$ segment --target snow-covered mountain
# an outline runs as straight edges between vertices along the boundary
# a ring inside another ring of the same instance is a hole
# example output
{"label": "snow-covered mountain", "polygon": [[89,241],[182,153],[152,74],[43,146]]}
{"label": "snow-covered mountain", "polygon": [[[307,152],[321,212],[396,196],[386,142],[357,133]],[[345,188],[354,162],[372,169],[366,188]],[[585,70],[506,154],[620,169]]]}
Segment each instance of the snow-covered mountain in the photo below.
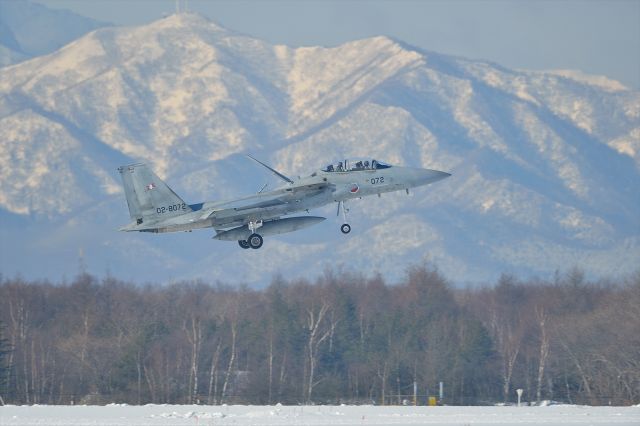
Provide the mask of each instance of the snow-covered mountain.
{"label": "snow-covered mountain", "polygon": [[[329,48],[276,46],[226,29],[196,14],[177,14],[141,27],[98,29],[51,54],[0,69],[0,226],[1,249],[0,272],[41,277],[76,273],[79,261],[94,273],[110,272],[122,278],[171,280],[189,277],[263,283],[276,273],[291,276],[310,276],[329,265],[398,277],[412,263],[430,260],[455,281],[483,281],[504,272],[546,276],[577,265],[593,275],[625,275],[636,270],[640,251],[640,93],[611,80],[570,71],[535,72],[507,69],[496,64],[427,52],[386,37],[364,39]],[[210,240],[213,231],[161,235],[118,233],[115,228],[130,221],[115,167],[133,161],[146,160],[188,203],[232,197],[258,191],[271,177],[242,156],[250,152],[291,176],[307,174],[338,158],[362,156],[410,166],[420,166],[453,172],[453,177],[426,188],[351,202],[352,234],[341,235],[334,205],[316,212],[331,219],[307,231],[266,239],[262,250],[242,250],[235,244]]]}
{"label": "snow-covered mountain", "polygon": [[92,30],[108,25],[108,24],[75,14],[66,10],[56,10],[48,8],[42,5],[24,0],[0,0],[0,67],[14,64],[33,57],[50,53]]}

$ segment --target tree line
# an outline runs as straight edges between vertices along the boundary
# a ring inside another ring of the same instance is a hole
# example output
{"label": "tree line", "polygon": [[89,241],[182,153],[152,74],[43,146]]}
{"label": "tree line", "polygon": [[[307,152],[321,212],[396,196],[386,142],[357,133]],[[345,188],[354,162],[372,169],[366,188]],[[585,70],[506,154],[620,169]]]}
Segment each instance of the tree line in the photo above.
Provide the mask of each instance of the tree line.
{"label": "tree line", "polygon": [[523,401],[550,400],[586,404],[637,404],[640,400],[640,274],[624,280],[590,282],[578,269],[550,281],[522,280],[504,274],[495,285],[471,288],[455,288],[434,267],[424,265],[411,268],[400,283],[388,284],[382,275],[367,276],[330,270],[314,280],[275,278],[263,289],[196,281],[165,285],[136,285],[109,277],[102,279],[83,273],[67,284],[0,278],[0,404],[159,403],[250,403],[254,404],[353,403],[396,404],[404,402],[424,404],[428,396],[439,396],[439,383],[443,384],[442,404],[477,404],[515,401],[517,388],[524,389]]}

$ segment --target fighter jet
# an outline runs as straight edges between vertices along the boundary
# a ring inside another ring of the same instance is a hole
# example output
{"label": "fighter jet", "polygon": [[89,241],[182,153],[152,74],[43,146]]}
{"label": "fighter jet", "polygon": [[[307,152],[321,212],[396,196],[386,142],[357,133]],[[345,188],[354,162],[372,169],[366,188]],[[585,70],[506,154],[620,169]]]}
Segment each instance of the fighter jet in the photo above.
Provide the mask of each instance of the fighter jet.
{"label": "fighter jet", "polygon": [[372,195],[395,191],[404,190],[408,193],[410,188],[426,185],[450,177],[449,173],[435,170],[395,166],[373,159],[346,159],[327,166],[304,178],[292,179],[253,157],[248,157],[267,169],[284,182],[280,188],[226,201],[187,204],[145,164],[135,164],[119,167],[130,215],[132,222],[119,230],[159,233],[186,231],[211,227],[215,229],[215,240],[236,241],[242,249],[259,249],[263,244],[263,237],[291,232],[314,225],[327,218],[317,216],[286,216],[320,207],[330,203],[338,203],[337,215],[342,214],[344,221],[340,228],[343,235],[352,231],[347,219],[347,201]]}

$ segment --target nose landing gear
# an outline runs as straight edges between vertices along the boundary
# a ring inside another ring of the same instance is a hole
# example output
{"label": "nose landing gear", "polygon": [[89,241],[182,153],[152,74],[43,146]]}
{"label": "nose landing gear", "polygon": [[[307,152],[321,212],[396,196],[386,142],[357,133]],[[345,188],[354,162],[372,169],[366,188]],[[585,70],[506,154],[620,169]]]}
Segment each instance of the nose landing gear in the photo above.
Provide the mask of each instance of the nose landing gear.
{"label": "nose landing gear", "polygon": [[346,206],[344,201],[340,201],[339,203],[338,201],[338,208],[337,215],[339,215],[341,210],[342,210],[343,218],[345,223],[341,225],[340,229],[343,234],[347,234],[351,231],[351,227],[347,222],[347,214],[349,210]]}

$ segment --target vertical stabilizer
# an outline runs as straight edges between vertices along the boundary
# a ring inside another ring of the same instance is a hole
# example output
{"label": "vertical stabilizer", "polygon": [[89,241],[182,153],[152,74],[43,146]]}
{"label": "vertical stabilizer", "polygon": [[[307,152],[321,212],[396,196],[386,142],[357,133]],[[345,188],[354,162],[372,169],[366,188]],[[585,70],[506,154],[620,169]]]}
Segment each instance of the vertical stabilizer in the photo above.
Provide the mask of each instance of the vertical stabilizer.
{"label": "vertical stabilizer", "polygon": [[134,165],[123,166],[118,168],[121,175],[126,198],[131,218],[139,225],[145,222],[155,221],[175,217],[193,210],[145,164],[132,164]]}

